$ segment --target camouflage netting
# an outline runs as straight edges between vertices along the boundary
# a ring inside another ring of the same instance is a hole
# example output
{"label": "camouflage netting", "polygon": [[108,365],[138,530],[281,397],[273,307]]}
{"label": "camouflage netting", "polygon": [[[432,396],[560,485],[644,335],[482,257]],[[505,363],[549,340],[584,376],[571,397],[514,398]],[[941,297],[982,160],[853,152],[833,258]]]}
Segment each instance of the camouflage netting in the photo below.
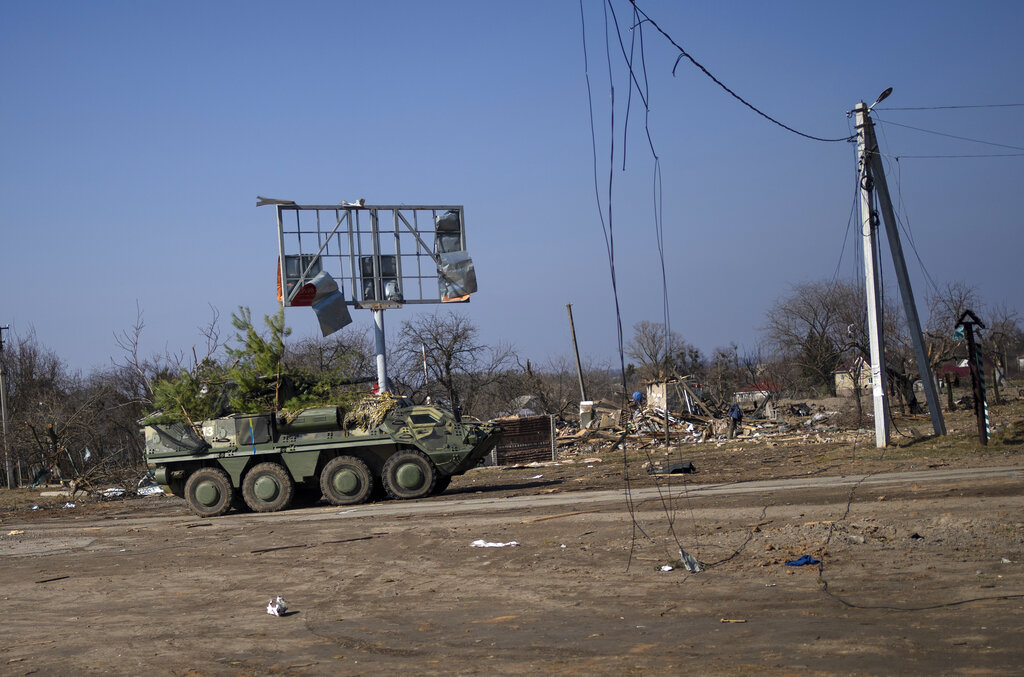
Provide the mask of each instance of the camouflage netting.
{"label": "camouflage netting", "polygon": [[379,395],[373,395],[366,397],[359,402],[352,409],[344,414],[344,428],[361,428],[367,430],[371,430],[379,426],[390,412],[397,407],[397,401],[392,394],[386,392]]}
{"label": "camouflage netting", "polygon": [[210,444],[197,435],[193,426],[180,422],[152,426],[159,436],[164,445],[176,450],[192,453],[197,453],[210,448]]}

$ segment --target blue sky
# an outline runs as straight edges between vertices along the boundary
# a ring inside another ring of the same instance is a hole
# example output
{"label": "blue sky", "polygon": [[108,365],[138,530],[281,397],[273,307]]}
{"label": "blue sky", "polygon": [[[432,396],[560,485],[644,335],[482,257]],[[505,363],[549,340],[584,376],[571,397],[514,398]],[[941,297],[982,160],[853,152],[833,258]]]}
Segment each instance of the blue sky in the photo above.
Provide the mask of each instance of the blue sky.
{"label": "blue sky", "polygon": [[[103,366],[117,351],[113,336],[134,324],[137,304],[144,314],[143,351],[190,350],[215,306],[225,319],[240,304],[260,315],[274,311],[276,240],[273,209],[255,207],[256,194],[318,204],[365,198],[371,204],[463,204],[481,291],[463,311],[478,325],[485,342],[509,341],[534,362],[571,353],[565,304],[572,303],[581,352],[591,362],[615,362],[615,327],[607,256],[594,196],[593,161],[578,2],[20,2],[0,1],[0,197],[1,201],[0,320],[22,335],[31,330],[76,368]],[[1024,103],[1024,4],[1015,2],[692,3],[646,0],[640,7],[724,83],[773,117],[815,136],[842,137],[853,129],[845,113],[891,85],[895,92],[876,112],[879,140],[889,159],[890,188],[926,269],[939,284],[958,279],[978,287],[984,299],[1024,311],[1019,264],[1024,247],[1024,157],[917,159],[908,156],[1021,152],[914,131],[885,121],[1024,148],[1024,107],[897,111],[888,107]],[[731,342],[751,350],[767,309],[795,283],[857,274],[856,239],[843,246],[855,190],[855,149],[851,144],[811,142],[774,126],[739,104],[685,61],[671,74],[678,53],[648,26],[643,32],[650,93],[650,130],[661,161],[669,300],[672,328],[706,352]],[[651,159],[635,94],[626,139],[626,171],[620,171],[627,82],[620,54],[612,47],[617,133],[613,223],[623,325],[662,320],[661,281],[652,214]],[[584,1],[602,197],[607,181],[610,100],[601,3]],[[316,320],[308,309],[291,309],[287,320],[298,336],[316,333]],[[921,311],[928,288],[913,249],[905,244]],[[385,313],[389,339],[418,311],[407,308]],[[627,2],[614,0],[620,24],[631,21]],[[369,311],[353,311],[357,326],[373,326]]]}

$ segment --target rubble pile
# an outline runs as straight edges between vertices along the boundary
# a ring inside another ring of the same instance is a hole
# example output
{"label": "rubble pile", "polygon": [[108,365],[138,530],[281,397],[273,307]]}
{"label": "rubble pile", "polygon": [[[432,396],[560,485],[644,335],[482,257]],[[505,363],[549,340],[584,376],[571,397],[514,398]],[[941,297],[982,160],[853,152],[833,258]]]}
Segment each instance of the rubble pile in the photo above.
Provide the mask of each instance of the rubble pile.
{"label": "rubble pile", "polygon": [[[625,448],[641,449],[664,444],[667,432],[671,445],[716,443],[719,447],[728,441],[729,418],[725,416],[711,416],[688,413],[666,412],[660,408],[644,406],[620,410],[613,415],[606,412],[594,418],[586,428],[572,423],[557,428],[557,443],[560,454],[589,454],[602,449]],[[836,424],[841,412],[822,409],[816,410],[806,404],[802,403],[788,407],[784,416],[780,411],[775,419],[746,419],[738,427],[736,441],[744,444],[823,443],[850,441],[867,433],[862,429],[845,429]]]}

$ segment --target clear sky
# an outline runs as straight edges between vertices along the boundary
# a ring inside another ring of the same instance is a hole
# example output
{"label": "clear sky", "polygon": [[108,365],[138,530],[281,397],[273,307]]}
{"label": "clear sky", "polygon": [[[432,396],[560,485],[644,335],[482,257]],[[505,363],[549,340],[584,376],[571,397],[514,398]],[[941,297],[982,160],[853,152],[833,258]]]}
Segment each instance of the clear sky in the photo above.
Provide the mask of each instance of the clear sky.
{"label": "clear sky", "polygon": [[[190,350],[214,305],[225,319],[240,304],[261,315],[275,310],[275,212],[254,206],[257,194],[312,204],[364,198],[371,204],[463,204],[480,290],[464,311],[489,343],[506,340],[535,361],[571,353],[565,304],[571,302],[582,354],[594,362],[615,362],[615,326],[607,258],[597,209],[580,10],[577,1],[297,2],[71,2],[0,0],[0,321],[22,335],[34,328],[40,341],[80,369],[105,365],[117,350],[113,336],[134,324],[137,304],[144,314],[143,351]],[[880,145],[889,158],[890,187],[925,268],[939,284],[958,279],[977,286],[986,300],[1023,310],[1021,263],[1024,252],[1024,157],[918,159],[908,156],[1024,153],[920,132],[894,123],[1024,148],[1024,107],[897,111],[895,107],[1024,103],[1024,2],[689,2],[642,0],[639,5],[684,48],[738,94],[785,124],[818,137],[843,137],[853,130],[846,112],[892,85],[895,93],[876,110]],[[706,352],[734,341],[746,350],[755,345],[766,309],[794,283],[857,274],[856,226],[842,252],[855,192],[855,146],[807,140],[774,126],[738,103],[685,61],[671,74],[678,52],[648,26],[643,31],[651,108],[649,124],[663,173],[665,241],[671,327]],[[612,45],[617,137],[613,219],[623,325],[662,320],[662,289],[652,213],[652,165],[635,94],[626,140],[626,170],[620,170],[627,86],[621,53]],[[602,199],[607,185],[610,96],[602,4],[584,0]],[[288,322],[299,336],[317,332],[312,311],[289,309]],[[928,289],[914,250],[905,244],[920,309]],[[385,313],[390,339],[416,311],[406,308]],[[631,24],[628,2],[612,0],[621,26]],[[369,311],[353,311],[357,326],[373,326]]]}

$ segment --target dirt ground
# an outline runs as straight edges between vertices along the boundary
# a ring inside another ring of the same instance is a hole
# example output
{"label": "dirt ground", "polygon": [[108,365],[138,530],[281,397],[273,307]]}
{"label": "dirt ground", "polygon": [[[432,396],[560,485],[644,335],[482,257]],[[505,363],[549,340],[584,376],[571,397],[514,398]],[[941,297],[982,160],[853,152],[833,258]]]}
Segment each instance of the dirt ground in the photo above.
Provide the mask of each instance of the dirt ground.
{"label": "dirt ground", "polygon": [[[271,514],[233,513],[206,521],[192,517],[181,500],[169,497],[87,502],[11,492],[0,515],[0,610],[0,675],[119,674],[229,675],[298,674],[625,674],[1022,674],[1024,666],[1024,419],[1018,406],[992,411],[999,436],[985,449],[972,440],[968,417],[947,419],[953,435],[943,438],[904,437],[886,450],[875,450],[870,433],[821,434],[802,441],[745,440],[626,452],[597,445],[565,452],[558,465],[470,471],[439,497],[417,501],[390,501],[348,508],[319,505]],[[644,463],[691,460],[698,470],[693,475],[649,476]],[[703,572],[690,573],[680,566],[679,545],[703,563]],[[283,618],[266,614],[267,602],[280,594],[289,605]],[[786,566],[805,554],[820,560],[818,565]],[[476,540],[516,545],[476,548]],[[900,421],[904,431],[923,423]]]}

